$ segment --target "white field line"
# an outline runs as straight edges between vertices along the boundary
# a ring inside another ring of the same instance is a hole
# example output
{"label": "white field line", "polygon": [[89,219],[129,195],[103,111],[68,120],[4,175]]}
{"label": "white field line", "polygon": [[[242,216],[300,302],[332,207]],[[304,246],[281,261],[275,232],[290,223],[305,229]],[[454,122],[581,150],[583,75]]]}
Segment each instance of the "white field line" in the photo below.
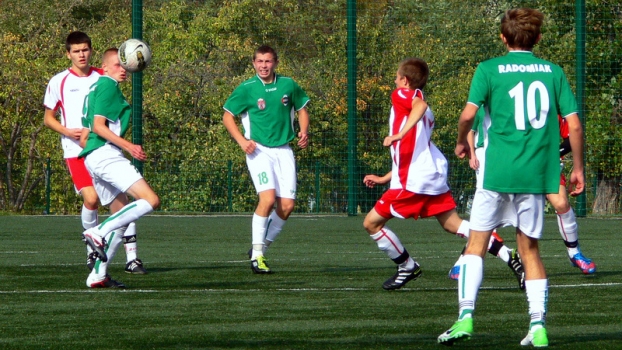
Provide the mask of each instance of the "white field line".
{"label": "white field line", "polygon": [[[222,293],[241,293],[270,292],[270,289],[235,289],[230,288],[222,289],[165,289],[161,290],[147,289],[131,289],[115,290],[115,292],[130,293],[156,293],[161,294],[174,293],[199,294]],[[272,291],[285,292],[321,292],[349,292],[372,291],[378,291],[378,288],[372,288],[277,288]],[[84,289],[77,290],[24,290],[0,291],[0,294],[53,294],[90,293],[97,292],[100,290]],[[587,283],[585,284],[551,285],[548,288],[564,288],[609,287],[622,285],[622,283]],[[406,288],[401,291],[451,291],[457,288]],[[513,287],[483,287],[480,289],[489,290],[513,290],[517,288]]]}

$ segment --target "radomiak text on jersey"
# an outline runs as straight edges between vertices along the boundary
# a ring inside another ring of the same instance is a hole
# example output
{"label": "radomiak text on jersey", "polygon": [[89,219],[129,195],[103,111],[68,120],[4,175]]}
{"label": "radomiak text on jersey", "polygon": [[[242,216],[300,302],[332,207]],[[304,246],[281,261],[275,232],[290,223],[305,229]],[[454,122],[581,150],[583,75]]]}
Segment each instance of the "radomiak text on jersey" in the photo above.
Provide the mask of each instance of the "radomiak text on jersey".
{"label": "radomiak text on jersey", "polygon": [[546,64],[530,64],[526,65],[520,64],[509,64],[505,65],[498,65],[499,73],[509,73],[520,72],[535,73],[539,72],[548,73],[552,73],[550,65]]}

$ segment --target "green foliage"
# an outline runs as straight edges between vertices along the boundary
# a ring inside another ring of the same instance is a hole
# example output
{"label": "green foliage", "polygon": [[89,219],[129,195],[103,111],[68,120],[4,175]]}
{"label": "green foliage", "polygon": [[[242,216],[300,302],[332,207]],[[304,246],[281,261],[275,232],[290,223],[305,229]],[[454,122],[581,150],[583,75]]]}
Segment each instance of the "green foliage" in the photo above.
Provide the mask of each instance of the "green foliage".
{"label": "green foliage", "polygon": [[[162,197],[162,212],[252,211],[257,198],[244,166],[244,154],[222,126],[222,104],[236,85],[254,74],[250,61],[254,49],[261,44],[271,44],[279,51],[279,73],[294,77],[311,97],[311,142],[308,150],[295,149],[299,172],[299,211],[313,211],[344,212],[349,190],[358,193],[360,210],[365,211],[374,203],[382,189],[348,188],[348,142],[346,1],[250,0],[161,1],[145,0],[143,36],[154,52],[151,66],[143,73],[143,142],[149,158],[144,167],[147,179]],[[517,6],[535,6],[547,14],[543,38],[534,53],[562,65],[572,84],[576,85],[574,4],[559,0],[516,1],[510,0],[463,1],[457,0],[422,1],[357,1],[357,168],[353,169],[358,177],[368,173],[385,174],[390,168],[389,151],[380,145],[385,135],[395,72],[400,61],[411,55],[425,59],[432,70],[424,93],[436,117],[434,141],[446,155],[451,165],[450,185],[457,197],[467,198],[473,190],[473,175],[463,162],[455,160],[453,152],[457,120],[466,99],[472,74],[479,62],[506,52],[498,36],[499,19],[505,10]],[[94,65],[100,64],[100,53],[131,36],[131,0],[50,0],[31,2],[8,0],[0,2],[0,88],[2,151],[0,155],[0,210],[41,212],[45,205],[45,162],[51,158],[51,213],[77,213],[82,202],[74,192],[62,159],[58,135],[42,126],[42,97],[48,79],[69,65],[62,46],[68,31],[79,29],[90,34],[95,48]],[[587,0],[587,49],[586,137],[588,173],[615,179],[622,174],[619,121],[621,69],[620,7],[609,0]],[[130,97],[131,84],[123,84],[123,91]]]}

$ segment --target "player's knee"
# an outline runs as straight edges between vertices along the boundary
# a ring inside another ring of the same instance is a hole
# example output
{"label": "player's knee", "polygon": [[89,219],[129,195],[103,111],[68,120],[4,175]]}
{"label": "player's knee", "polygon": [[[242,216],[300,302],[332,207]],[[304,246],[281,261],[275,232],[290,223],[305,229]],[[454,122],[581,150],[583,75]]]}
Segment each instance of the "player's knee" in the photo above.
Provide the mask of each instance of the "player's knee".
{"label": "player's knee", "polygon": [[84,206],[90,210],[94,210],[98,208],[98,197],[96,196],[84,196],[83,198],[83,202]]}
{"label": "player's knee", "polygon": [[158,208],[160,205],[160,200],[158,196],[154,194],[149,200],[148,200],[150,204],[154,210]]}

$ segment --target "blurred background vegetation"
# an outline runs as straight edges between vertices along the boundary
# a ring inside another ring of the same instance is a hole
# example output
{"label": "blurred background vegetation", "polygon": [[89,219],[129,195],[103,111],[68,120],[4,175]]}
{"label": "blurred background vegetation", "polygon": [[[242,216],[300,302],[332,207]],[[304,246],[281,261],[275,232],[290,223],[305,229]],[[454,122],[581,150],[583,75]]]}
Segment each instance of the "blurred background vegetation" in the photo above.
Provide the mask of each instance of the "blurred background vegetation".
{"label": "blurred background vegetation", "polygon": [[[255,74],[250,63],[253,50],[262,43],[274,46],[280,55],[279,73],[295,78],[311,97],[311,144],[306,150],[295,149],[299,170],[298,213],[348,213],[348,193],[357,193],[356,212],[368,212],[384,189],[366,189],[359,180],[353,189],[348,184],[347,27],[346,0],[237,0],[171,1],[143,0],[143,39],[152,46],[152,64],[143,74],[143,144],[149,158],[144,164],[144,176],[162,198],[161,212],[182,213],[224,213],[251,212],[257,200],[245,166],[244,155],[222,126],[222,105],[236,85]],[[562,66],[575,87],[576,48],[575,3],[559,0],[521,1],[490,0],[474,1],[450,0],[370,0],[357,3],[357,102],[357,169],[352,169],[358,178],[370,173],[383,174],[390,170],[389,152],[381,143],[388,130],[389,97],[398,63],[411,55],[427,60],[432,73],[424,93],[437,118],[434,140],[450,161],[450,186],[462,212],[468,211],[468,201],[474,190],[474,176],[467,163],[453,157],[458,115],[466,101],[470,80],[478,62],[506,52],[498,36],[499,18],[506,9],[522,6],[538,8],[546,15],[543,38],[533,52]],[[101,53],[131,37],[131,0],[2,0],[0,10],[0,213],[42,213],[48,207],[51,214],[78,214],[82,200],[76,195],[64,164],[58,135],[43,126],[43,94],[49,78],[71,65],[64,52],[64,41],[69,31],[82,30],[91,36],[94,48],[93,65],[99,66]],[[621,50],[622,6],[618,1],[586,0],[587,74],[584,117],[586,142],[587,208],[588,215],[616,215],[620,214],[621,138]],[[131,84],[124,84],[125,95],[131,98]],[[47,170],[51,171],[46,187]]]}

